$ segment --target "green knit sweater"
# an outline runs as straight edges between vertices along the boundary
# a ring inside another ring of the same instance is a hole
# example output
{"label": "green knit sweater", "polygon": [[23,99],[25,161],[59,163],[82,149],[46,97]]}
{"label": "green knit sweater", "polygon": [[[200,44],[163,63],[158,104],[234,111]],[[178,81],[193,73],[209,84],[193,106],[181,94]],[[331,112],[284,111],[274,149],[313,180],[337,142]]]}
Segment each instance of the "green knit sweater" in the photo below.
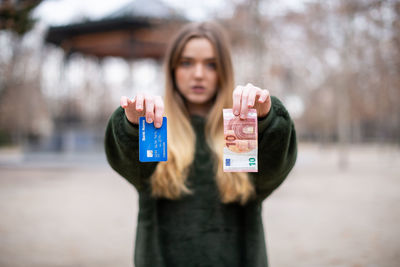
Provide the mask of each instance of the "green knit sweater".
{"label": "green knit sweater", "polygon": [[297,150],[295,129],[287,111],[277,98],[272,97],[272,107],[266,118],[259,119],[258,126],[259,132],[258,139],[258,173],[252,173],[251,177],[256,189],[257,197],[243,206],[238,203],[225,204],[221,203],[216,185],[211,152],[206,142],[204,133],[205,119],[194,115],[190,119],[196,135],[196,146],[194,159],[186,183],[193,193],[178,200],[151,197],[149,179],[158,163],[141,163],[138,159],[138,127],[128,121],[122,108],[118,108],[111,117],[105,134],[105,151],[110,165],[137,189],[139,196],[139,209],[135,250],[135,267],[169,267],[222,266],[233,267],[238,266],[249,267],[268,266],[261,213],[263,200],[282,183],[292,168],[296,160]]}

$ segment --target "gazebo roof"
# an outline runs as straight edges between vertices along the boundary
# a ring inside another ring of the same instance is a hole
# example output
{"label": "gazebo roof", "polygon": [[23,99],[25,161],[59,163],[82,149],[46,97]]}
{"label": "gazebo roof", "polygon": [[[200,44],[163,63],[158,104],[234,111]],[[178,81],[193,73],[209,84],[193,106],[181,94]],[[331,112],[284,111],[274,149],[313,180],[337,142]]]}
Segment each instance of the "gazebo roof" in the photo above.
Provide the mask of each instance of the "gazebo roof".
{"label": "gazebo roof", "polygon": [[164,3],[158,0],[133,0],[133,1],[124,6],[105,17],[107,19],[127,17],[142,18],[165,19],[183,19],[183,17],[174,9],[168,6]]}
{"label": "gazebo roof", "polygon": [[69,55],[75,52],[91,55],[101,58],[108,56],[115,56],[129,59],[138,58],[152,58],[159,59],[163,56],[166,46],[166,42],[175,31],[187,20],[173,9],[169,7],[159,0],[135,0],[99,20],[82,22],[61,26],[50,27],[45,38],[46,42],[54,44],[63,48],[66,52]]}

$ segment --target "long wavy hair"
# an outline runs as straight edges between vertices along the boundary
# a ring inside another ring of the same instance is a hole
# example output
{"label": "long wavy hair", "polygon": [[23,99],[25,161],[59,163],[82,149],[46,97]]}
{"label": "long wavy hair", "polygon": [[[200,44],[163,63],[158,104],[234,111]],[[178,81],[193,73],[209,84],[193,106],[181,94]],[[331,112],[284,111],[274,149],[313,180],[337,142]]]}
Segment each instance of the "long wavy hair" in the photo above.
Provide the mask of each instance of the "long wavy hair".
{"label": "long wavy hair", "polygon": [[218,80],[217,85],[217,91],[213,105],[206,118],[205,134],[207,142],[212,151],[215,162],[214,169],[222,203],[236,202],[245,203],[254,195],[254,187],[247,173],[223,172],[223,153],[224,141],[222,108],[232,108],[232,95],[234,87],[234,77],[229,45],[224,31],[216,22],[204,22],[202,23],[191,23],[182,28],[171,42],[165,57],[165,113],[168,118],[168,161],[159,163],[151,178],[152,195],[156,197],[164,197],[170,199],[178,199],[184,195],[192,193],[185,183],[189,169],[194,159],[195,143],[195,135],[190,122],[190,116],[186,107],[185,100],[178,91],[175,79],[175,72],[185,46],[191,38],[206,38],[212,44],[216,60],[216,68]]}

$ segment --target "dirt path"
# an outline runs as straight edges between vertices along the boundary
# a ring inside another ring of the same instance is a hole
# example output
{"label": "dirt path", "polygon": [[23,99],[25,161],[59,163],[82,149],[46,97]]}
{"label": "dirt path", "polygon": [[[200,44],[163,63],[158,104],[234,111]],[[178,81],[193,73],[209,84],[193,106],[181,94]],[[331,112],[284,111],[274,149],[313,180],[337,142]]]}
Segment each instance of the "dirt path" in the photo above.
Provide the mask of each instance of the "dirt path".
{"label": "dirt path", "polygon": [[[320,149],[314,146],[301,146],[297,165],[288,179],[264,204],[263,213],[271,267],[322,267],[326,266],[373,267],[400,267],[400,151],[373,147],[353,149],[349,156],[350,163],[347,170],[338,170],[337,165],[337,151],[333,148]],[[137,195],[133,188],[106,165],[97,165],[90,167],[49,167],[45,168],[6,166],[0,167],[0,267],[7,267],[73,267],[127,267],[132,266],[133,243],[137,209]]]}
{"label": "dirt path", "polygon": [[303,147],[300,153],[299,161],[290,177],[264,204],[264,221],[267,232],[268,248],[271,266],[276,267],[331,267],[396,267],[400,266],[400,151],[373,147],[365,148],[356,148],[349,153],[349,166],[345,171],[337,168],[338,158],[336,149],[321,150],[315,147]]}

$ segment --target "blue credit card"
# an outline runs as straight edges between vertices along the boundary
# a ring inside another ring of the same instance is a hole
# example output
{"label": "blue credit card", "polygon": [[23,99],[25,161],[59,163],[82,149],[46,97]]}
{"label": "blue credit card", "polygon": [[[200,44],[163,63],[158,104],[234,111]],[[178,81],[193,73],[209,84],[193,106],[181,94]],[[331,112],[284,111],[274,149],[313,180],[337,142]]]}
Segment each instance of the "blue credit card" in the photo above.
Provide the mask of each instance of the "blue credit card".
{"label": "blue credit card", "polygon": [[144,117],[139,117],[139,160],[142,162],[152,162],[167,161],[168,157],[167,146],[167,118],[163,117],[162,128],[155,128],[153,123],[147,123]]}

